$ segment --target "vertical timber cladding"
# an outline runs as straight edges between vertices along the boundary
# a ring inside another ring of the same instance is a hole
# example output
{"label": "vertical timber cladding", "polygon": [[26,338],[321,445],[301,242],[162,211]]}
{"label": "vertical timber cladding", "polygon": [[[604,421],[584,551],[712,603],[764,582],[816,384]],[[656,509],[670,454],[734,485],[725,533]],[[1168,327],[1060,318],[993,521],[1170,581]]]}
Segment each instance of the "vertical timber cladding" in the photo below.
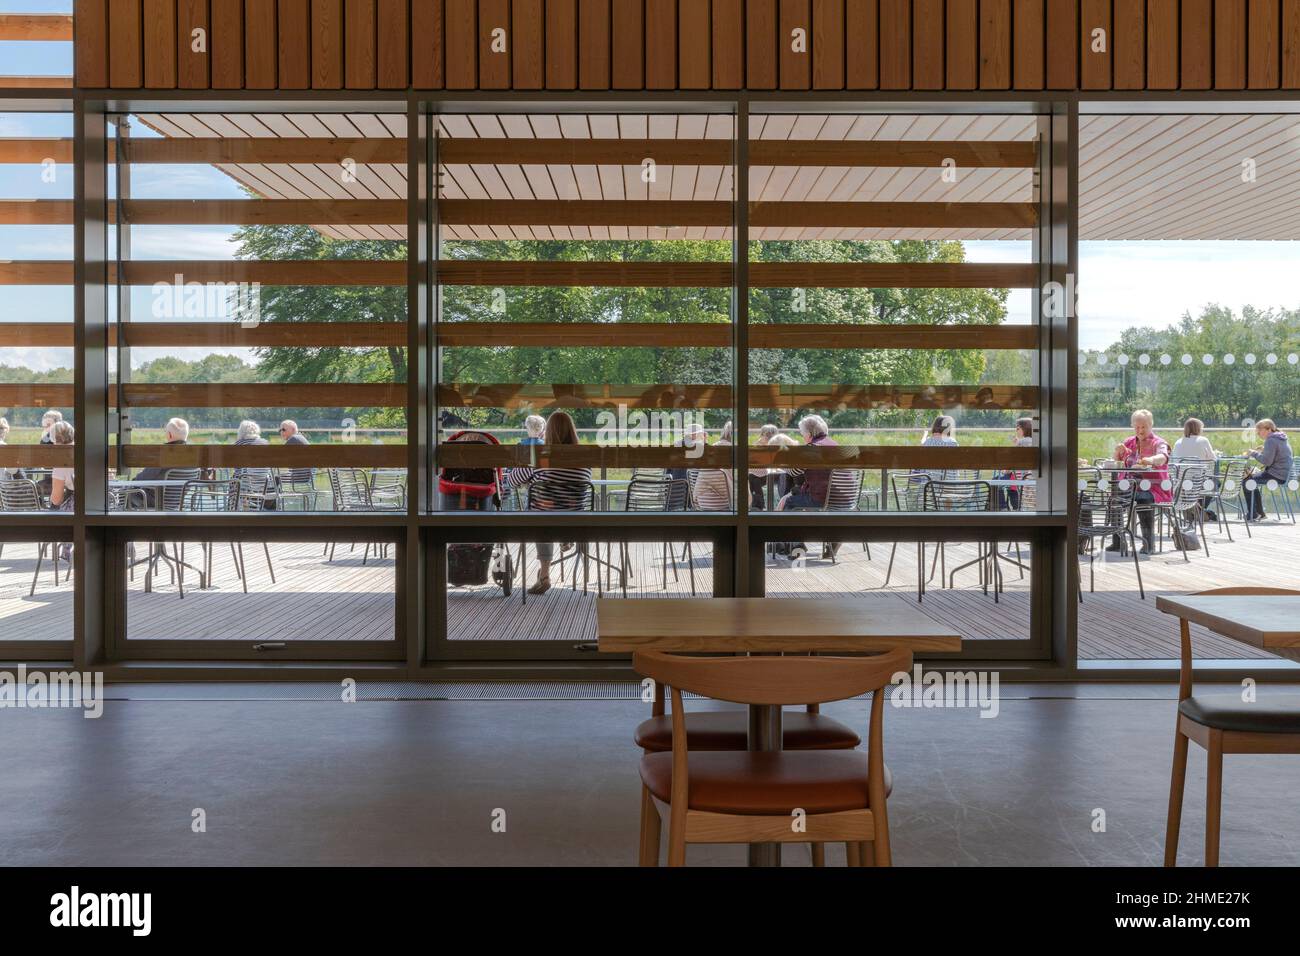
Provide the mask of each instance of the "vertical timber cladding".
{"label": "vertical timber cladding", "polygon": [[1047,90],[1051,91],[1300,89],[1300,0],[75,0],[75,83],[82,89],[158,89],[535,90],[574,91],[641,90]]}

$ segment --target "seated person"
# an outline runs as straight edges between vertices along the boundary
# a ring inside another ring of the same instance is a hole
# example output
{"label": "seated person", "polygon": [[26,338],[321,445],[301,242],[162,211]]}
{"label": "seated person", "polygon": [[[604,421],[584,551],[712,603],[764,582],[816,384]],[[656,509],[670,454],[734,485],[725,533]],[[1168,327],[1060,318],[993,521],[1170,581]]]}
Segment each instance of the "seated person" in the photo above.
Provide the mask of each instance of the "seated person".
{"label": "seated person", "polygon": [[[183,445],[188,444],[189,425],[183,418],[172,418],[165,424],[165,445]],[[135,476],[135,480],[144,481],[155,481],[166,480],[171,469],[167,467],[149,467],[144,469]],[[144,489],[144,494],[150,508],[157,508],[157,494],[161,493],[162,489]]]}
{"label": "seated person", "polygon": [[1256,424],[1256,432],[1262,443],[1260,447],[1247,452],[1248,456],[1258,462],[1260,468],[1246,478],[1255,482],[1255,488],[1246,488],[1251,520],[1261,520],[1266,517],[1263,505],[1262,491],[1270,479],[1275,481],[1283,488],[1289,479],[1292,467],[1293,455],[1286,433],[1279,429],[1273,420],[1265,418]]}

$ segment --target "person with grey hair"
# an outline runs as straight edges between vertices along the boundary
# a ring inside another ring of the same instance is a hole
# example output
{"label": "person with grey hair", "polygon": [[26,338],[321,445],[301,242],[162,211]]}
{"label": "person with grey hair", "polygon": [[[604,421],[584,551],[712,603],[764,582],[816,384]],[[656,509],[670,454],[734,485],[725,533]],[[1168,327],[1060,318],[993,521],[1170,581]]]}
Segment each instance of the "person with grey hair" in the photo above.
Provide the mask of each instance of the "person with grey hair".
{"label": "person with grey hair", "polygon": [[[280,425],[279,432],[286,445],[309,445],[310,443],[300,431],[296,422],[292,420],[283,420]],[[314,485],[314,470],[311,466],[291,469],[286,475],[282,475],[282,479],[297,485]]]}
{"label": "person with grey hair", "polygon": [[[831,469],[812,468],[808,469],[790,469],[790,475],[794,483],[794,490],[782,498],[776,510],[785,510],[793,508],[820,509],[825,503],[829,488]],[[829,429],[825,419],[813,413],[802,418],[797,426],[807,445],[819,447],[836,447],[837,443],[829,437]]]}
{"label": "person with grey hair", "polygon": [[43,445],[55,444],[51,431],[54,424],[63,420],[64,416],[60,410],[50,409],[43,414],[41,421],[41,426],[43,430],[39,443]]}
{"label": "person with grey hair", "polygon": [[[54,467],[51,476],[51,490],[49,496],[50,506],[55,509],[64,510],[71,510],[72,498],[74,491],[74,469],[71,465]],[[61,419],[51,425],[51,443],[55,445],[72,446],[75,440],[75,432],[71,424]]]}
{"label": "person with grey hair", "polygon": [[544,444],[543,437],[546,426],[546,419],[538,415],[529,415],[525,421],[526,436],[518,443],[522,445],[540,445]]}
{"label": "person with grey hair", "polygon": [[243,420],[238,427],[235,445],[239,446],[246,445],[268,445],[267,440],[261,437],[261,428],[257,422],[250,420]]}
{"label": "person with grey hair", "polygon": [[[183,419],[173,417],[166,424],[164,430],[167,445],[188,445],[189,424]],[[157,481],[166,480],[170,469],[165,467],[150,467],[144,469],[136,476],[136,480],[145,481]],[[144,494],[148,500],[150,509],[155,507],[156,495],[161,492],[151,489],[145,489]]]}
{"label": "person with grey hair", "polygon": [[[0,417],[0,446],[6,445],[7,441],[7,437],[10,430],[10,426],[8,421],[5,417]],[[8,480],[14,477],[14,471],[3,466],[0,466],[0,481]]]}

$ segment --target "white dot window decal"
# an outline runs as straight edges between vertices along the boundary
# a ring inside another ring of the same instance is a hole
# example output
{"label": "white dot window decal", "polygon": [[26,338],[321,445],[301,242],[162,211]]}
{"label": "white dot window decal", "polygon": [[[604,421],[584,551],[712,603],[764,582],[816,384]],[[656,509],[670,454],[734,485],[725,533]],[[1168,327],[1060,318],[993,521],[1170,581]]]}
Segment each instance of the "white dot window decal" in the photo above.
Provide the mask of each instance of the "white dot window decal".
{"label": "white dot window decal", "polygon": [[1248,353],[1244,356],[1244,360],[1247,365],[1252,365],[1256,364],[1257,358],[1254,353]]}
{"label": "white dot window decal", "polygon": [[1268,365],[1276,365],[1278,358],[1276,354],[1271,352],[1266,355],[1265,360]]}
{"label": "white dot window decal", "polygon": [[1151,360],[1151,356],[1147,353],[1143,353],[1138,357],[1139,364],[1145,366],[1149,365]]}
{"label": "white dot window decal", "polygon": [[1214,483],[1213,479],[1207,478],[1202,485],[1202,489],[1207,492],[1212,492],[1214,489]]}
{"label": "white dot window decal", "polygon": [[1293,479],[1289,481],[1287,486],[1290,491],[1296,491],[1300,490],[1300,481]]}
{"label": "white dot window decal", "polygon": [[1152,486],[1150,480],[1146,479],[1142,479],[1139,484],[1139,489],[1142,491],[1150,491]]}
{"label": "white dot window decal", "polygon": [[1172,356],[1166,353],[1161,355],[1159,360],[1161,365],[1167,366],[1171,364],[1172,360]]}
{"label": "white dot window decal", "polygon": [[1278,482],[1274,479],[1269,479],[1266,486],[1270,491],[1274,491],[1278,490]]}
{"label": "white dot window decal", "polygon": [[1295,365],[1300,364],[1300,354],[1294,353],[1290,353],[1287,358],[1288,364]]}
{"label": "white dot window decal", "polygon": [[1117,361],[1121,366],[1125,366],[1130,363],[1130,358],[1127,354],[1123,354],[1118,357]]}
{"label": "white dot window decal", "polygon": [[1104,491],[1109,489],[1109,481],[1103,477],[1098,482],[1098,489]]}
{"label": "white dot window decal", "polygon": [[1162,490],[1168,491],[1172,489],[1172,482],[1168,479],[1163,479],[1160,486]]}
{"label": "white dot window decal", "polygon": [[1236,482],[1232,479],[1227,479],[1224,483],[1224,490],[1229,491],[1235,490],[1236,486]]}
{"label": "white dot window decal", "polygon": [[1245,489],[1248,491],[1254,491],[1257,487],[1257,482],[1253,479],[1247,479],[1244,484]]}
{"label": "white dot window decal", "polygon": [[1078,479],[1078,490],[1082,491],[1086,490],[1088,483],[1086,479]]}
{"label": "white dot window decal", "polygon": [[1078,364],[1081,366],[1086,365],[1088,360],[1088,356],[1084,353],[1080,353],[1078,357]]}
{"label": "white dot window decal", "polygon": [[1099,354],[1096,359],[1098,366],[1105,366],[1108,362],[1108,356],[1104,354]]}
{"label": "white dot window decal", "polygon": [[1188,366],[1192,364],[1193,358],[1190,354],[1184,353],[1181,357],[1181,362],[1184,366]]}
{"label": "white dot window decal", "polygon": [[1202,361],[1204,365],[1209,366],[1214,363],[1214,355],[1206,353],[1202,357]]}
{"label": "white dot window decal", "polygon": [[1223,363],[1226,365],[1234,365],[1236,360],[1234,355],[1232,353],[1228,353],[1223,356]]}
{"label": "white dot window decal", "polygon": [[1118,483],[1118,487],[1120,491],[1125,491],[1129,490],[1130,486],[1130,481],[1127,479],[1121,479]]}

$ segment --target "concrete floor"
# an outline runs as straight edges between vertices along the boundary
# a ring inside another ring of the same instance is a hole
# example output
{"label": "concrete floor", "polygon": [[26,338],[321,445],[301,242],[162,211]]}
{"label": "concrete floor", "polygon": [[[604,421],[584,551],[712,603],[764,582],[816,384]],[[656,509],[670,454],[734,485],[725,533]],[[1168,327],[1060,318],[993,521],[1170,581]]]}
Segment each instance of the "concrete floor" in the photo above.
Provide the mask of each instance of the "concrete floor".
{"label": "concrete floor", "polygon": [[[649,708],[637,701],[383,701],[348,704],[316,700],[108,699],[102,718],[90,721],[74,710],[0,710],[0,861],[12,865],[245,865],[249,864],[624,865],[635,861],[639,790],[631,730]],[[896,783],[889,810],[897,865],[1152,865],[1161,862],[1173,723],[1173,687],[1004,685],[1000,713],[994,720],[963,709],[886,710],[887,755]],[[1232,755],[1226,759],[1222,863],[1226,865],[1300,865],[1300,758]],[[1202,851],[1204,756],[1192,748],[1181,863],[1194,864]],[[740,864],[743,847],[700,847],[687,855],[694,864]],[[825,709],[865,731],[866,704],[848,701]],[[808,865],[806,848],[786,848],[787,865]],[[206,832],[194,833],[191,824],[196,807],[206,812]],[[494,813],[504,810],[506,833],[493,833]],[[1093,832],[1095,811],[1105,811],[1105,832]]]}

